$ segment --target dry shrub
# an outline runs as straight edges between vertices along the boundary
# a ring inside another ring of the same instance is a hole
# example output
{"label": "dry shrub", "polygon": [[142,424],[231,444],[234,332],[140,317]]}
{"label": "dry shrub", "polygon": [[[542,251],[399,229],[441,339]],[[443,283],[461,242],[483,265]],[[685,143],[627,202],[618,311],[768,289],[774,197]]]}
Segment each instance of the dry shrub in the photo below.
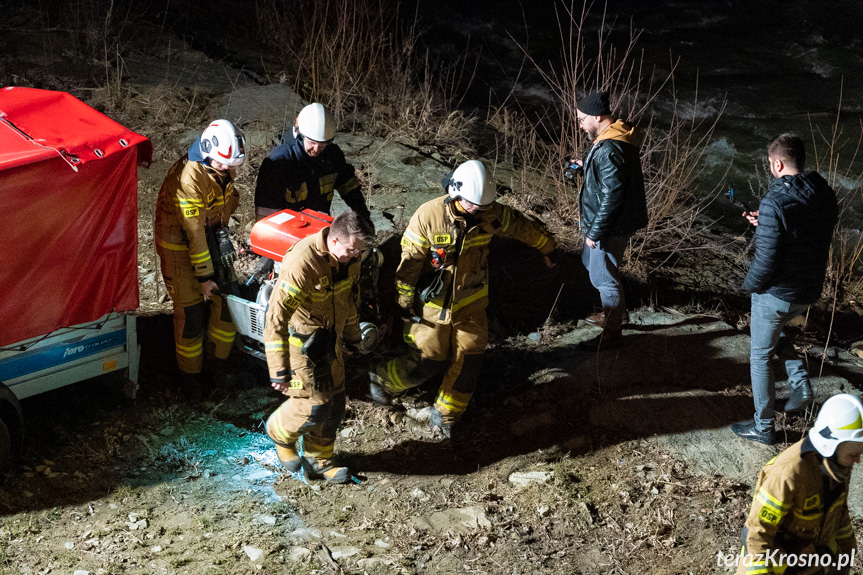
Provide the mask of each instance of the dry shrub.
{"label": "dry shrub", "polygon": [[463,60],[447,66],[431,61],[427,51],[418,49],[419,32],[415,24],[405,27],[399,23],[398,4],[390,0],[302,0],[289,2],[282,0],[256,0],[256,12],[261,40],[279,50],[286,73],[285,79],[305,98],[324,103],[343,127],[357,120],[363,112],[371,118],[371,129],[381,136],[405,139],[419,146],[434,145],[467,148],[466,132],[474,118],[457,110],[456,92],[471,76]]}
{"label": "dry shrub", "polygon": [[832,299],[841,299],[846,295],[859,298],[863,295],[863,232],[859,229],[861,213],[853,214],[854,206],[863,206],[863,174],[851,172],[863,141],[863,122],[854,148],[849,158],[844,149],[846,140],[843,136],[839,115],[841,108],[841,93],[835,121],[828,131],[810,122],[814,163],[814,169],[823,174],[836,192],[840,208],[839,221],[834,232],[827,274],[827,296]]}
{"label": "dry shrub", "polygon": [[[124,86],[123,79],[125,66],[122,56],[123,44],[128,43],[135,34],[136,25],[146,7],[120,2],[115,4],[114,0],[76,0],[72,2],[57,3],[60,7],[60,19],[68,24],[72,41],[82,56],[99,64],[103,75],[100,81],[101,85],[94,97],[94,102],[100,109],[110,111],[123,111],[134,96],[131,86]],[[49,2],[48,11],[50,12],[52,2]]]}
{"label": "dry shrub", "polygon": [[[562,159],[571,156],[583,159],[591,144],[579,129],[577,118],[578,95],[587,90],[605,90],[610,93],[612,109],[617,117],[639,127],[643,137],[641,152],[650,224],[634,236],[630,246],[630,256],[635,259],[650,252],[673,252],[689,237],[696,217],[708,202],[692,196],[692,185],[701,168],[700,163],[722,110],[705,110],[696,97],[692,104],[680,102],[674,89],[674,70],[677,63],[672,61],[667,75],[658,76],[645,70],[643,55],[635,52],[639,33],[630,29],[628,41],[621,50],[607,39],[612,28],[603,15],[595,42],[586,37],[588,9],[592,3],[585,1],[578,11],[574,2],[562,8],[558,20],[561,48],[560,68],[537,63],[525,48],[524,53],[540,73],[559,103],[556,116],[543,118],[534,123],[511,119],[510,112],[497,111],[489,120],[495,128],[517,126],[521,136],[505,138],[504,157],[533,175],[524,179],[525,184],[556,190],[557,214],[566,216],[578,212],[577,188],[563,180]],[[670,119],[665,126],[658,125],[653,106],[659,94],[671,102]],[[546,166],[541,170],[530,166]]]}

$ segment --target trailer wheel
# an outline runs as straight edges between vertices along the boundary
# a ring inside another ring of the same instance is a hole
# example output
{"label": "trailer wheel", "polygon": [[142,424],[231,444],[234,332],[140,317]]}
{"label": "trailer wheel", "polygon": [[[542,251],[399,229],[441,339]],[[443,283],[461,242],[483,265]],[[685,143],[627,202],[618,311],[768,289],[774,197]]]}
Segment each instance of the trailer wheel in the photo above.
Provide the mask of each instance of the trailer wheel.
{"label": "trailer wheel", "polygon": [[6,473],[11,469],[12,461],[12,449],[11,436],[7,427],[4,421],[0,418],[0,483],[2,483],[5,478]]}

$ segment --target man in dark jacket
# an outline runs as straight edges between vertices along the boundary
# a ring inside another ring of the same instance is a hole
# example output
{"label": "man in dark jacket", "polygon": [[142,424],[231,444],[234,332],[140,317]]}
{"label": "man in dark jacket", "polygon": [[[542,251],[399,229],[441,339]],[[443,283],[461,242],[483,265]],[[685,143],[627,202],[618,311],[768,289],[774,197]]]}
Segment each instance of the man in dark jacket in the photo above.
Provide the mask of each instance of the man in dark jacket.
{"label": "man in dark jacket", "polygon": [[768,159],[773,179],[757,211],[742,214],[756,227],[754,259],[744,282],[744,288],[751,291],[751,340],[750,369],[755,409],[754,419],[731,425],[732,431],[740,437],[770,445],[775,443],[774,417],[775,383],[771,362],[775,351],[784,358],[791,394],[785,405],[786,413],[801,410],[811,402],[813,393],[804,363],[783,333],[783,328],[789,320],[806,312],[809,305],[817,300],[822,290],[833,231],[838,219],[838,210],[835,192],[816,171],[804,172],[805,148],[802,140],[790,134],[782,134],[768,145]]}
{"label": "man in dark jacket", "polygon": [[615,120],[611,115],[608,92],[593,92],[587,94],[578,102],[577,115],[579,125],[594,142],[583,161],[584,184],[579,194],[580,210],[580,227],[586,238],[582,260],[589,273],[592,285],[599,290],[603,311],[587,318],[588,322],[603,328],[603,332],[594,339],[583,342],[582,346],[594,350],[617,347],[622,344],[622,325],[625,321],[626,311],[623,287],[619,269],[631,235],[646,226],[648,218],[638,139],[633,128],[621,120]]}
{"label": "man in dark jacket", "polygon": [[319,102],[303,107],[297,117],[292,137],[288,133],[287,140],[273,150],[261,164],[255,190],[255,204],[256,218],[260,219],[278,211],[289,208],[298,211],[308,208],[329,214],[334,192],[338,191],[345,203],[365,221],[371,223],[370,215],[353,167],[347,163],[343,151],[333,142],[336,132],[335,121]]}

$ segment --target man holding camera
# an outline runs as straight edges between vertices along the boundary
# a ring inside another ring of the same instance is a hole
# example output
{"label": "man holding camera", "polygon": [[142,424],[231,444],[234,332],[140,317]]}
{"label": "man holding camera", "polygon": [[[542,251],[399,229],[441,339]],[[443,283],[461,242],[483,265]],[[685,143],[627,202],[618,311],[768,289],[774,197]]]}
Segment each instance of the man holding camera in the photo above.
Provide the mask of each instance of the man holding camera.
{"label": "man holding camera", "polygon": [[797,354],[783,330],[788,321],[804,313],[821,296],[834,228],[839,218],[835,192],[816,171],[805,171],[805,147],[800,137],[784,133],[768,145],[768,159],[772,180],[757,212],[743,212],[744,216],[756,227],[754,258],[744,282],[744,289],[751,290],[751,336],[750,371],[755,411],[754,418],[731,426],[733,432],[743,438],[770,445],[775,442],[774,418],[775,378],[771,363],[775,352],[785,360],[791,395],[784,408],[787,413],[802,410],[812,401],[813,393],[804,362]]}
{"label": "man holding camera", "polygon": [[649,223],[639,149],[640,142],[635,129],[621,120],[615,120],[611,115],[609,94],[603,91],[586,93],[578,102],[577,115],[579,126],[594,143],[581,164],[584,170],[584,184],[579,193],[580,213],[580,226],[585,236],[585,247],[581,258],[589,273],[591,283],[599,292],[603,310],[587,318],[587,322],[603,328],[603,332],[595,338],[582,343],[582,347],[595,350],[619,347],[622,343],[622,326],[626,318],[625,298],[619,269],[630,237]]}
{"label": "man holding camera", "polygon": [[[496,235],[516,239],[548,256],[556,249],[556,242],[542,224],[505,205],[496,202],[496,184],[481,161],[471,160],[460,165],[443,183],[446,195],[424,203],[412,216],[401,240],[402,256],[396,274],[398,302],[405,324],[403,337],[410,349],[405,353],[371,368],[370,394],[377,403],[388,404],[389,396],[423,384],[444,375],[432,411],[428,426],[451,438],[454,426],[464,413],[475,390],[488,338],[486,310],[488,303],[488,257],[491,240]],[[546,256],[546,265],[553,266],[552,261]]]}
{"label": "man holding camera", "polygon": [[[289,397],[267,420],[266,432],[274,442],[283,468],[294,474],[304,467],[310,477],[323,479],[331,483],[347,483],[351,477],[348,468],[335,466],[331,460],[337,431],[346,408],[343,351],[358,352],[361,335],[359,324],[357,295],[360,269],[360,255],[372,232],[370,224],[355,212],[349,211],[337,216],[330,227],[297,242],[284,257],[279,277],[269,301],[264,334],[265,351],[272,387]],[[303,457],[299,455],[297,442],[302,438]]]}

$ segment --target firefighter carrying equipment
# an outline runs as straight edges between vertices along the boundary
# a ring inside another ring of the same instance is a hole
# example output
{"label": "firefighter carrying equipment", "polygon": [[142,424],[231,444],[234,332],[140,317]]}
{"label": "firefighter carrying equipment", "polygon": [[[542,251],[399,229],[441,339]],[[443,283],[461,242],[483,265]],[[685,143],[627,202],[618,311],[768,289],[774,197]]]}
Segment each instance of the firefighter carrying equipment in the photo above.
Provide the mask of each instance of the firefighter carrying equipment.
{"label": "firefighter carrying equipment", "polygon": [[482,162],[475,160],[470,160],[458,166],[448,178],[444,178],[442,183],[446,192],[454,199],[463,199],[471,203],[482,206],[490,206],[496,197],[496,184]]}
{"label": "firefighter carrying equipment", "polygon": [[[555,240],[542,224],[505,205],[495,202],[486,210],[477,213],[471,224],[456,202],[449,201],[446,195],[423,204],[412,217],[401,240],[402,256],[396,274],[396,285],[398,293],[398,305],[405,309],[421,309],[417,296],[417,287],[423,277],[430,279],[435,269],[431,261],[430,251],[443,248],[448,256],[442,269],[447,293],[452,293],[446,315],[439,323],[449,323],[452,313],[463,313],[474,309],[484,310],[487,305],[488,287],[488,255],[490,242],[495,235],[515,239],[546,254],[552,252],[556,246]],[[441,310],[445,294],[425,304]]]}
{"label": "firefighter carrying equipment", "polygon": [[[331,458],[337,430],[345,411],[343,341],[355,347],[361,343],[357,297],[360,263],[356,258],[345,264],[339,264],[330,254],[326,244],[330,228],[325,229],[301,240],[284,256],[279,277],[269,302],[264,331],[264,343],[271,382],[280,386],[289,397],[267,420],[267,433],[278,446],[293,449],[298,439],[303,436],[305,453],[318,461],[326,479],[332,480],[327,473],[325,461]],[[323,330],[319,341],[326,357],[313,359],[301,349],[318,330]]]}
{"label": "firefighter carrying equipment", "polygon": [[245,160],[245,143],[243,134],[228,120],[220,119],[213,122],[203,131],[199,141],[200,152],[204,158],[235,168],[241,166]]}
{"label": "firefighter carrying equipment", "polygon": [[[236,330],[227,307],[220,296],[214,295],[210,300],[208,309],[200,290],[200,284],[215,279],[213,257],[207,242],[206,227],[226,225],[240,200],[234,186],[235,170],[221,173],[203,163],[203,157],[196,142],[190,149],[189,154],[176,162],[169,170],[158,195],[154,231],[156,249],[160,258],[162,275],[173,302],[175,343],[178,365],[183,373],[201,373],[204,353],[226,360],[232,346]],[[205,328],[208,342],[205,351],[204,340]]]}
{"label": "firefighter carrying equipment", "polygon": [[808,437],[820,454],[826,457],[831,457],[840,443],[848,441],[863,443],[863,403],[855,396],[848,394],[838,394],[829,398],[824,404],[819,412],[814,425],[808,432]]}
{"label": "firefighter carrying equipment", "polygon": [[[509,207],[496,202],[469,218],[449,196],[443,196],[423,204],[412,217],[402,239],[402,259],[395,275],[399,308],[421,310],[422,322],[405,324],[404,338],[410,349],[406,353],[376,366],[375,378],[387,394],[397,394],[445,373],[435,404],[447,423],[451,423],[465,411],[475,388],[487,342],[488,264],[489,244],[495,235],[516,239],[547,254],[556,248],[555,240],[542,224]],[[424,302],[419,298],[417,287],[422,278],[430,278],[430,273],[441,274],[445,286],[439,295]],[[435,272],[431,252],[442,246],[447,255],[443,268]]]}
{"label": "firefighter carrying equipment", "polygon": [[762,555],[777,550],[772,556],[778,560],[781,555],[816,553],[816,549],[829,549],[832,554],[849,554],[857,547],[847,503],[849,480],[835,481],[823,467],[824,458],[807,437],[794,444],[767,463],[760,472],[751,508],[742,533],[743,545],[741,557],[750,558],[748,567],[741,559],[735,575],[755,575],[787,572],[788,565],[774,565]]}

